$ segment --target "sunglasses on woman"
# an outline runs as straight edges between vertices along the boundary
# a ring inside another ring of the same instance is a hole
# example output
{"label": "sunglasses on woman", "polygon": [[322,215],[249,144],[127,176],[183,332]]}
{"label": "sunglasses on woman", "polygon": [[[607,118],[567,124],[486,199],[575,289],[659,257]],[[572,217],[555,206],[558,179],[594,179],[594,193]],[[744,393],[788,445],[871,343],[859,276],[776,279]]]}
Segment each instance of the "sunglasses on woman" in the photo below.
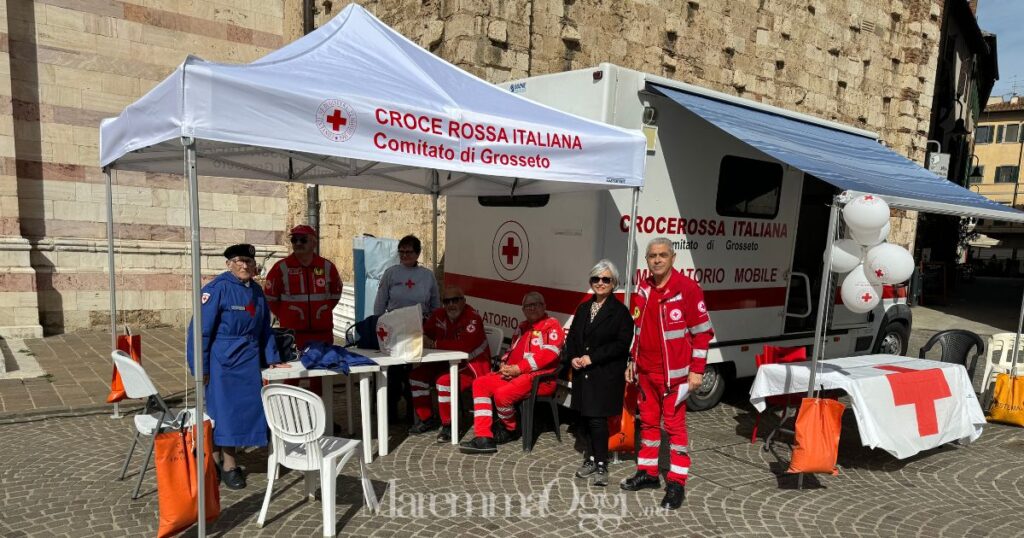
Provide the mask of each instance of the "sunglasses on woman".
{"label": "sunglasses on woman", "polygon": [[601,276],[592,276],[589,280],[590,284],[595,284],[599,282],[606,284],[611,284],[613,280],[611,277]]}

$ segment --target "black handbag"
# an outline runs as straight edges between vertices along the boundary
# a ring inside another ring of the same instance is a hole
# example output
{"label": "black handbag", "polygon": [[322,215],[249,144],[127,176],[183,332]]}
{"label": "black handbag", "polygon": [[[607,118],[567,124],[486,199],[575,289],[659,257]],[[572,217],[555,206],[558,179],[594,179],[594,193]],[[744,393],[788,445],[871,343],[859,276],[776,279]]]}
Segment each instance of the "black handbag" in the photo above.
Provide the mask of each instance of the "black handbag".
{"label": "black handbag", "polygon": [[356,346],[357,348],[364,349],[379,350],[379,343],[376,331],[376,327],[378,316],[372,315],[364,319],[349,326],[345,333],[346,341],[346,347]]}
{"label": "black handbag", "polygon": [[291,362],[299,359],[299,353],[296,344],[295,334],[294,330],[275,327],[273,331],[275,342],[280,358],[282,362]]}

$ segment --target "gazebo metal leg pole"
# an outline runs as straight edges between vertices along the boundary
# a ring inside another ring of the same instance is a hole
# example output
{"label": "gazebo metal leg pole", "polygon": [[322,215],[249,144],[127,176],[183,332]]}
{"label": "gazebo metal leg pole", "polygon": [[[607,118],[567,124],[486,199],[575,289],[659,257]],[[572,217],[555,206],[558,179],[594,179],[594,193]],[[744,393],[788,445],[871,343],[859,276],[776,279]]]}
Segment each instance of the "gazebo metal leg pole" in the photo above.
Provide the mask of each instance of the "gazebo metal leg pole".
{"label": "gazebo metal leg pole", "polygon": [[192,288],[193,363],[195,383],[196,411],[194,419],[196,438],[197,503],[198,519],[197,523],[198,537],[204,538],[206,534],[205,508],[204,471],[205,444],[204,435],[204,374],[201,308],[201,264],[202,254],[200,240],[198,187],[195,139],[182,137],[185,155],[185,173],[188,180],[191,244]]}
{"label": "gazebo metal leg pole", "polygon": [[[108,263],[110,307],[111,345],[111,352],[117,351],[117,340],[116,317],[117,307],[116,292],[114,240],[112,181],[112,170],[108,167],[104,167],[104,172],[106,188],[107,233]],[[119,404],[115,401],[111,418],[117,419],[122,417],[119,411]]]}
{"label": "gazebo metal leg pole", "polygon": [[624,304],[629,307],[634,282],[633,282],[637,264],[636,230],[635,222],[638,211],[638,207],[640,191],[640,187],[634,187],[632,191],[631,213],[629,230],[627,238],[627,255],[625,271],[624,298]]}
{"label": "gazebo metal leg pole", "polygon": [[[813,396],[817,364],[824,354],[826,309],[829,305],[829,292],[831,288],[831,253],[838,225],[839,209],[839,196],[834,196],[832,201],[829,220],[822,271],[821,286],[819,293],[814,342],[808,386],[807,398]],[[798,477],[798,489],[802,489],[804,475],[801,473]]]}
{"label": "gazebo metal leg pole", "polygon": [[1020,310],[1019,319],[1014,342],[1012,354],[1010,374],[1011,378],[1015,377],[1017,364],[1019,353],[1019,348],[1021,336],[1021,331],[1024,326],[1024,294],[1022,294],[1022,302]]}
{"label": "gazebo metal leg pole", "polygon": [[432,254],[433,266],[432,268],[436,279],[436,275],[438,264],[438,212],[439,190],[439,174],[437,170],[432,170],[432,185],[431,189],[432,197]]}

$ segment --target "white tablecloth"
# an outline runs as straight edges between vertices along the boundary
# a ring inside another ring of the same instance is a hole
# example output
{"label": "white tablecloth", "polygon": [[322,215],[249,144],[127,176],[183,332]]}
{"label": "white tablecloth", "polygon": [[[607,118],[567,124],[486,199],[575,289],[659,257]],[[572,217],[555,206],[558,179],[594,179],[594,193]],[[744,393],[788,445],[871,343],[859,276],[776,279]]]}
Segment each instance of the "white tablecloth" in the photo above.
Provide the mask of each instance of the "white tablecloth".
{"label": "white tablecloth", "polygon": [[[868,355],[820,361],[814,384],[828,390],[840,389],[850,395],[863,446],[882,448],[901,460],[921,451],[954,441],[971,442],[981,435],[985,419],[965,368],[961,365],[890,355]],[[766,365],[759,368],[750,392],[750,402],[760,411],[765,410],[765,397],[790,393],[807,393],[811,362]]]}

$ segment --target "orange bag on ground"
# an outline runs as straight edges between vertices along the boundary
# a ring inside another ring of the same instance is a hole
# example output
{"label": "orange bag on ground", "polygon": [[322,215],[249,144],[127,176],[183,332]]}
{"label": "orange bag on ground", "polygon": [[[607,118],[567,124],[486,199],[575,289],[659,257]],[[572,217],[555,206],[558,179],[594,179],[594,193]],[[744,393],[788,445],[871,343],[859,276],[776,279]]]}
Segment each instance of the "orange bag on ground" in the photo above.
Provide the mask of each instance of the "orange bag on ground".
{"label": "orange bag on ground", "polygon": [[[173,536],[198,522],[198,492],[196,472],[196,454],[195,427],[156,434],[155,452],[159,513],[158,538]],[[204,424],[204,481],[206,521],[211,522],[220,515],[219,485],[213,459],[212,422],[205,419]]]}
{"label": "orange bag on ground", "polygon": [[788,473],[830,473],[838,476],[836,465],[841,427],[841,418],[846,406],[836,400],[819,398],[803,398],[797,417],[795,427],[796,444],[793,449],[793,454]]}
{"label": "orange bag on ground", "polygon": [[636,383],[626,383],[624,397],[623,412],[617,416],[609,417],[609,431],[608,450],[614,452],[635,452],[635,424],[637,409],[638,387]]}
{"label": "orange bag on ground", "polygon": [[1024,427],[1024,376],[1012,376],[1006,373],[998,373],[996,378],[992,401],[987,419],[990,421],[1004,423]]}
{"label": "orange bag on ground", "polygon": [[[126,352],[136,362],[141,364],[141,335],[135,335],[128,334],[117,336],[117,349]],[[114,403],[119,402],[125,399],[126,395],[122,380],[115,365],[112,374],[111,388],[106,400],[107,403]]]}

